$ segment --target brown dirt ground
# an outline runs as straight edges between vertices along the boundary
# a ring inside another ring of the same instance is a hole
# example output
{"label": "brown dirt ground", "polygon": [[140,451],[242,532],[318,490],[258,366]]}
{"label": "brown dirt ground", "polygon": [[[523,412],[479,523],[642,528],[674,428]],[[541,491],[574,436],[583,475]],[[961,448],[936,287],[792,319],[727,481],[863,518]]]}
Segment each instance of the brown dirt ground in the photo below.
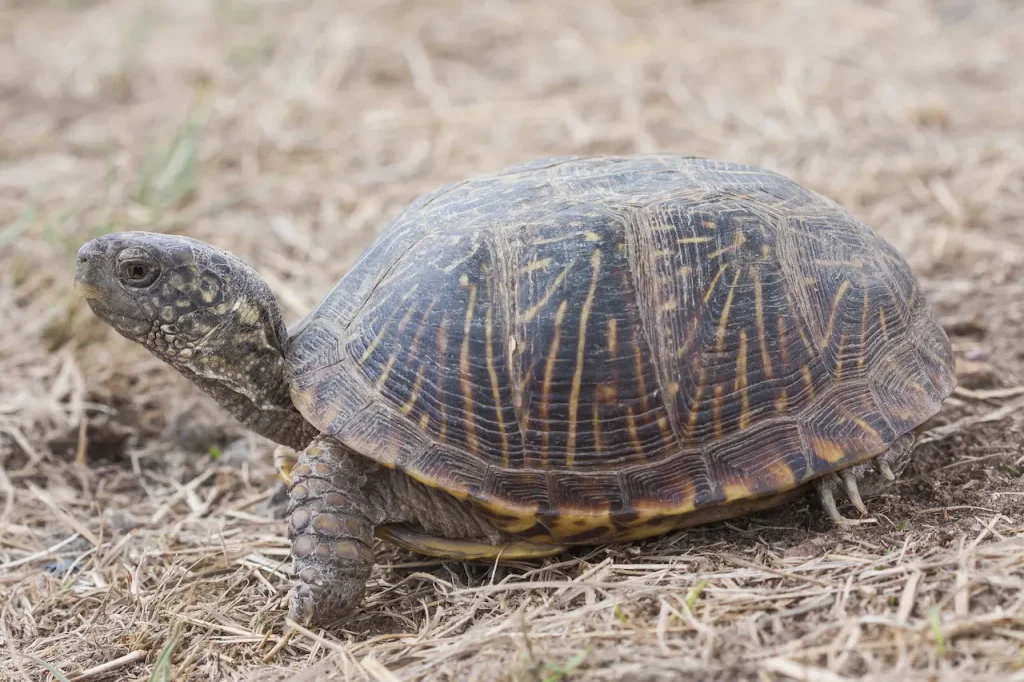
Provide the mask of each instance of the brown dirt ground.
{"label": "brown dirt ground", "polygon": [[[0,7],[0,675],[5,680],[667,680],[1024,679],[1024,388],[1024,16],[1024,6],[1010,0],[546,2],[542,0],[408,1],[6,0]],[[268,443],[246,435],[182,379],[102,325],[69,292],[74,252],[87,237],[108,230],[149,229],[187,233],[235,251],[267,276],[291,320],[301,316],[343,274],[378,228],[416,195],[441,183],[545,155],[655,149],[768,165],[841,201],[907,254],[955,344],[962,388],[933,422],[905,478],[871,506],[877,522],[847,533],[831,529],[814,500],[636,545],[582,550],[542,563],[498,567],[431,561],[383,547],[364,608],[339,632],[287,631],[282,603],[291,579],[283,524],[266,516],[273,474]]]}

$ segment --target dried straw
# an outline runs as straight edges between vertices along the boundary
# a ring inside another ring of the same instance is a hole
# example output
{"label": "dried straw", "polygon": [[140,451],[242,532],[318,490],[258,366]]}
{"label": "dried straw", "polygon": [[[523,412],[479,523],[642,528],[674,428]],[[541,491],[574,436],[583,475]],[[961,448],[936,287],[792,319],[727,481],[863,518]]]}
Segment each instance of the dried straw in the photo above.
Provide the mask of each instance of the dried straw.
{"label": "dried straw", "polygon": [[[1024,679],[1024,504],[1021,387],[1024,383],[1024,233],[1024,10],[1011,0],[763,1],[544,2],[540,0],[299,2],[247,1],[15,1],[0,5],[0,419],[0,649],[0,678],[7,680],[324,680],[676,680]],[[283,525],[266,516],[273,474],[270,445],[243,432],[158,361],[110,332],[69,295],[73,254],[88,236],[113,229],[160,229],[197,236],[234,251],[266,274],[292,321],[305,313],[349,266],[385,222],[415,196],[444,182],[549,154],[657,150],[712,156],[769,166],[836,198],[877,229],[908,257],[955,343],[962,389],[935,420],[905,479],[870,505],[878,523],[844,534],[830,528],[814,501],[629,546],[583,549],[545,562],[497,567],[432,561],[383,547],[364,608],[339,632],[312,631],[286,624],[282,602],[291,579]]]}

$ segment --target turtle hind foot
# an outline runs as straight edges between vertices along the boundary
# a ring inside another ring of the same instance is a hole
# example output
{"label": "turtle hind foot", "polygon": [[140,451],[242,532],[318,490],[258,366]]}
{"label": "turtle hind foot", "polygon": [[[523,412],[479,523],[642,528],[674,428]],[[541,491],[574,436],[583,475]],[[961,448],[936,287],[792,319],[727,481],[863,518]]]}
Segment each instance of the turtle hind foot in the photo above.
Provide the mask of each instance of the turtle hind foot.
{"label": "turtle hind foot", "polygon": [[[914,435],[910,433],[898,438],[887,451],[875,458],[840,471],[827,474],[818,480],[817,489],[821,505],[835,525],[841,529],[848,530],[855,526],[878,522],[873,518],[869,518],[869,512],[862,498],[862,492],[868,496],[872,496],[889,486],[907,466],[913,449]],[[839,512],[836,498],[837,493],[843,494],[863,517],[859,519],[847,519]]]}
{"label": "turtle hind foot", "polygon": [[[876,519],[868,517],[868,511],[861,498],[857,484],[857,475],[848,469],[838,473],[830,473],[818,480],[817,487],[820,502],[834,524],[841,529],[850,530],[855,526],[876,523]],[[864,518],[856,519],[849,519],[843,516],[838,509],[836,498],[836,492],[844,493],[847,498],[858,510]]]}

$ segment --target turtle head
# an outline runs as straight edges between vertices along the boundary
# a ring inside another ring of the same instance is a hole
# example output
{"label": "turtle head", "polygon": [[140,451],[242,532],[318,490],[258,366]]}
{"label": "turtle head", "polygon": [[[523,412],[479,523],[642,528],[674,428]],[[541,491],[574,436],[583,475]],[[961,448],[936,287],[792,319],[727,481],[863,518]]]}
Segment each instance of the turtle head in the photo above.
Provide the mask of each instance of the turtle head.
{"label": "turtle head", "polygon": [[271,342],[279,343],[280,315],[275,304],[262,312],[256,308],[260,300],[267,300],[269,292],[258,277],[241,261],[209,245],[184,237],[147,233],[131,232],[107,235],[88,242],[79,251],[75,285],[76,291],[87,300],[92,310],[122,335],[145,346],[163,359],[173,364],[202,354],[203,347],[216,340],[219,335],[229,335],[243,322],[246,315],[265,318]]}
{"label": "turtle head", "polygon": [[123,336],[142,345],[197,384],[250,428],[282,444],[302,447],[312,436],[312,429],[292,406],[285,370],[287,335],[277,300],[264,280],[248,265],[225,251],[187,237],[140,232],[123,232],[103,236],[83,244],[78,254],[75,290],[88,301],[91,310]]}

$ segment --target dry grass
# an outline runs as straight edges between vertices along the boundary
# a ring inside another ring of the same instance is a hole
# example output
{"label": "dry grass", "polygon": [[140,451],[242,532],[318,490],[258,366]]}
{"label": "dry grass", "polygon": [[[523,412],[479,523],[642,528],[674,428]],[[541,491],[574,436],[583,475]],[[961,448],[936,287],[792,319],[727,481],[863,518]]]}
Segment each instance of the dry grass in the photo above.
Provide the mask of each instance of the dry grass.
{"label": "dry grass", "polygon": [[[416,2],[7,0],[0,13],[0,678],[92,680],[667,680],[1024,679],[1024,459],[1021,452],[1024,310],[1024,8],[1010,0],[675,2],[501,0]],[[632,546],[583,550],[540,564],[495,567],[430,561],[384,547],[364,607],[342,632],[286,632],[282,602],[291,578],[283,526],[266,515],[272,472],[268,444],[246,435],[182,380],[104,327],[70,296],[71,261],[79,244],[97,232],[137,228],[183,232],[231,249],[266,273],[292,320],[306,311],[347,268],[384,222],[417,194],[446,181],[557,152],[675,151],[767,165],[831,195],[872,224],[908,256],[955,342],[963,388],[935,421],[906,478],[872,506],[879,523],[848,534],[831,530],[813,501]]]}

